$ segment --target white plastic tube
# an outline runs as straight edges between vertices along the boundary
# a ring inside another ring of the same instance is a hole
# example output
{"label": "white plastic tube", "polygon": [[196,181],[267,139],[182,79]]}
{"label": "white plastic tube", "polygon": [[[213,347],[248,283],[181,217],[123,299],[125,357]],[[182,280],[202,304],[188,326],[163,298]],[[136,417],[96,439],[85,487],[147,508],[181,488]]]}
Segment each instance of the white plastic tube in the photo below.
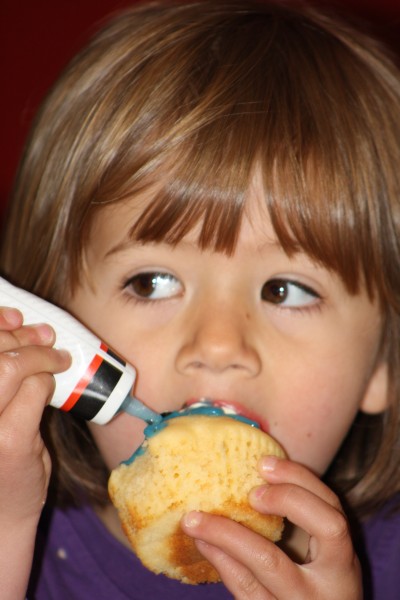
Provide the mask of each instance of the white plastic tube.
{"label": "white plastic tube", "polygon": [[24,324],[47,323],[52,326],[56,334],[55,347],[68,350],[72,357],[72,365],[67,371],[55,375],[56,387],[50,405],[68,412],[86,420],[101,424],[109,422],[119,410],[123,410],[149,423],[161,421],[161,416],[149,409],[131,394],[136,377],[136,370],[111,350],[98,338],[67,312],[33,294],[14,286],[4,279],[0,277],[0,306],[18,308],[24,316]]}

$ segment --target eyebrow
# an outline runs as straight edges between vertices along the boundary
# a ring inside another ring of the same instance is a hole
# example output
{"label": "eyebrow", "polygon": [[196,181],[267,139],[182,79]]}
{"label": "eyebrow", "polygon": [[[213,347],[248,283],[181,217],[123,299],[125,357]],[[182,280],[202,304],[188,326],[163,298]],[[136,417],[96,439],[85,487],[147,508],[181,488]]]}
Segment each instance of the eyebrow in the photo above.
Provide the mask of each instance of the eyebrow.
{"label": "eyebrow", "polygon": [[130,239],[125,239],[109,249],[104,256],[104,258],[107,258],[112,255],[116,254],[125,250],[134,245],[135,245],[135,243],[132,239],[128,238]]}
{"label": "eyebrow", "polygon": [[109,249],[104,256],[105,259],[111,256],[132,248],[138,247],[142,247],[151,245],[155,246],[166,245],[164,246],[174,247],[178,245],[183,246],[192,247],[197,245],[183,240],[179,241],[178,244],[174,243],[170,243],[164,240],[156,241],[147,241],[143,242],[135,240],[129,237],[126,237],[121,241],[117,244]]}
{"label": "eyebrow", "polygon": [[[164,240],[156,241],[146,241],[141,242],[131,238],[128,234],[125,238],[108,250],[104,256],[104,260],[126,250],[133,249],[136,247],[143,247],[151,245],[155,247],[162,245],[173,248],[177,246],[191,248],[199,246],[195,243],[189,242],[181,239],[178,243],[170,243]],[[268,250],[278,250],[283,251],[282,247],[277,240],[273,240],[269,239],[259,246],[256,250],[258,252],[264,252]]]}

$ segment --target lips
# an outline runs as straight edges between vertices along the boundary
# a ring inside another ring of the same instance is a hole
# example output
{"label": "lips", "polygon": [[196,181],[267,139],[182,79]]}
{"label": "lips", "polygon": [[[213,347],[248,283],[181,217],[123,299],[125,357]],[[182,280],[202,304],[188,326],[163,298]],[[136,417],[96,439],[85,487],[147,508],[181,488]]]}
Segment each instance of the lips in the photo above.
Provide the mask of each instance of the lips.
{"label": "lips", "polygon": [[[269,431],[269,425],[267,420],[263,418],[255,412],[250,410],[246,408],[241,404],[237,402],[221,400],[215,400],[208,398],[202,398],[201,401],[207,401],[211,403],[215,406],[227,410],[227,412],[231,411],[236,414],[244,417],[259,424],[261,430],[268,434]],[[199,401],[198,399],[193,399],[186,402],[184,406],[190,406]]]}

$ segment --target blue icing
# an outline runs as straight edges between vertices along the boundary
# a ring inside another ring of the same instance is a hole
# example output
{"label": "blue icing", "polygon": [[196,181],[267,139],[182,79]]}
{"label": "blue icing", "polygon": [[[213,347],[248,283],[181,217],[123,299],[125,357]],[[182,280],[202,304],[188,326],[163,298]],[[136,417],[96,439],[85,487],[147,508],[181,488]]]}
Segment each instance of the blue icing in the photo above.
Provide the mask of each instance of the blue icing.
{"label": "blue icing", "polygon": [[[144,430],[145,439],[147,439],[152,437],[163,429],[168,426],[168,421],[175,418],[197,415],[216,416],[225,416],[239,421],[253,427],[260,428],[260,426],[257,422],[237,414],[227,414],[224,409],[211,404],[206,401],[203,401],[201,406],[190,406],[179,411],[175,411],[165,414],[160,422],[148,425]],[[121,464],[129,465],[138,457],[145,454],[146,450],[146,446],[142,445],[132,454],[132,456]]]}
{"label": "blue icing", "polygon": [[146,450],[145,449],[143,446],[144,445],[142,445],[138,447],[138,448],[132,455],[129,459],[126,460],[121,462],[121,464],[129,465],[135,461],[135,459],[142,455],[144,455]]}

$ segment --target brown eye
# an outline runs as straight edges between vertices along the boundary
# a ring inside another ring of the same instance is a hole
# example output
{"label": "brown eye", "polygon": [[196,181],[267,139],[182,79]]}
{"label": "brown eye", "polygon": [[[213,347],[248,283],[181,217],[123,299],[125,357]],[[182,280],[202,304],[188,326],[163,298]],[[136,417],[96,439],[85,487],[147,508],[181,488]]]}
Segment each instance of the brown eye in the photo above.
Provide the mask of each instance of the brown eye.
{"label": "brown eye", "polygon": [[300,308],[315,304],[319,296],[314,290],[300,283],[284,279],[271,279],[264,284],[261,291],[261,296],[262,300],[275,305],[281,305],[286,308]]}
{"label": "brown eye", "polygon": [[285,301],[288,295],[288,288],[287,281],[278,279],[274,280],[271,280],[265,283],[261,291],[261,296],[263,300],[275,304],[279,304]]}
{"label": "brown eye", "polygon": [[143,272],[145,273],[140,273],[129,279],[125,285],[126,289],[139,298],[154,300],[169,298],[179,295],[183,289],[182,284],[175,277],[168,273],[152,272]]}
{"label": "brown eye", "polygon": [[144,273],[136,276],[131,280],[130,285],[131,289],[138,295],[142,297],[149,297],[154,292],[156,281],[156,275],[148,273]]}

